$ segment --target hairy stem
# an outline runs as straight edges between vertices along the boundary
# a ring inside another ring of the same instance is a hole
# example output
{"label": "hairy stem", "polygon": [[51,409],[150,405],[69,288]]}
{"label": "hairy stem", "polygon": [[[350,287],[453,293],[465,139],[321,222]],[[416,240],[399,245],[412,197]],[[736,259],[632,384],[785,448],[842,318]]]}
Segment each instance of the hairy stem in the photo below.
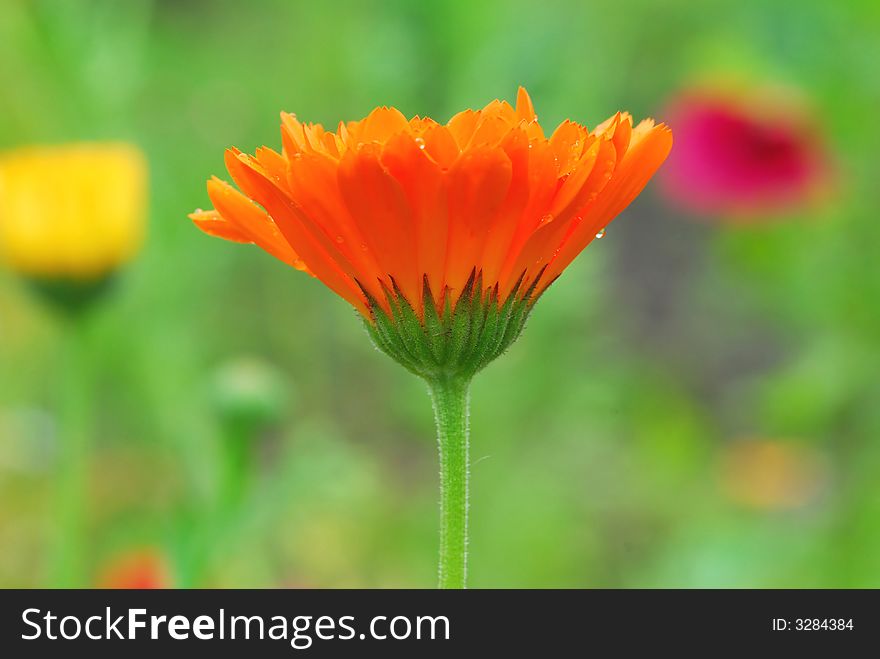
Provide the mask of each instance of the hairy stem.
{"label": "hairy stem", "polygon": [[440,540],[439,587],[445,589],[465,589],[467,572],[468,494],[469,463],[468,452],[468,394],[469,380],[458,378],[439,378],[428,383],[433,402],[438,433],[441,490],[440,511]]}

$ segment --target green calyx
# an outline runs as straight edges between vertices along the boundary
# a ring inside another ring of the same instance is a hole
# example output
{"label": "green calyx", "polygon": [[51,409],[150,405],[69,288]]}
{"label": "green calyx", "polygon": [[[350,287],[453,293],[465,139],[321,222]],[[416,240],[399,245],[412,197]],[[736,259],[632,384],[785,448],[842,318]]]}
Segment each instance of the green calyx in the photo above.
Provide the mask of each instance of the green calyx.
{"label": "green calyx", "polygon": [[92,307],[111,290],[116,280],[113,274],[84,280],[56,277],[31,277],[26,280],[29,287],[45,300],[63,316],[76,317]]}
{"label": "green calyx", "polygon": [[538,296],[534,295],[540,276],[526,287],[521,277],[509,296],[504,301],[499,301],[497,284],[484,290],[481,274],[473,271],[459,297],[453,301],[448,293],[444,294],[438,308],[425,275],[423,283],[421,315],[403,295],[392,279],[392,290],[383,285],[390,314],[366,290],[372,318],[364,318],[367,330],[376,346],[413,373],[431,382],[453,379],[467,380],[503,353],[518,337]]}

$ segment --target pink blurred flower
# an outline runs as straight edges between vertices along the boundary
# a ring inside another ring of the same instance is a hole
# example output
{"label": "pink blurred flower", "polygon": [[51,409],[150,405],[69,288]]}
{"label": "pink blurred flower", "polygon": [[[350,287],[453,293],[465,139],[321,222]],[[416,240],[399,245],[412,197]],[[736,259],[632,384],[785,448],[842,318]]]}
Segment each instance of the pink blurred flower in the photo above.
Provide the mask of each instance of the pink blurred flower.
{"label": "pink blurred flower", "polygon": [[828,157],[818,133],[802,108],[789,100],[758,92],[746,95],[704,90],[685,91],[675,99],[665,114],[676,133],[676,143],[661,175],[662,191],[674,202],[695,213],[742,218],[770,213],[784,213],[800,209],[817,200],[828,186],[831,170]]}

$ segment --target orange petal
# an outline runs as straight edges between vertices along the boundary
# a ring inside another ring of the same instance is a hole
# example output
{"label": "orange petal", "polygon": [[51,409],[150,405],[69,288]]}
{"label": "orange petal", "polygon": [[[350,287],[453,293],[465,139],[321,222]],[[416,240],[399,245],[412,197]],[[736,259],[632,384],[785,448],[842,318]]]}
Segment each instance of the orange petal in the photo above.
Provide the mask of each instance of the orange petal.
{"label": "orange petal", "polygon": [[619,166],[615,170],[611,180],[601,193],[596,201],[584,213],[582,222],[560,247],[556,255],[548,267],[545,281],[550,281],[563,271],[581,251],[595,238],[596,234],[626,208],[641,191],[668,155],[672,145],[672,132],[663,124],[653,127],[648,127],[634,131],[631,145]]}
{"label": "orange petal", "polygon": [[437,122],[432,119],[415,116],[409,120],[412,131],[415,135],[419,136],[428,130],[439,125]]}
{"label": "orange petal", "polygon": [[384,142],[393,135],[403,132],[410,133],[410,124],[404,115],[397,108],[379,107],[372,111],[360,124],[357,139],[359,143],[376,142]]}
{"label": "orange petal", "polygon": [[244,236],[248,237],[248,242],[252,242],[277,258],[300,270],[305,270],[306,267],[283,237],[268,214],[227,183],[215,177],[207,183],[209,196],[217,211]]}
{"label": "orange petal", "polygon": [[480,118],[480,114],[473,110],[469,109],[458,113],[451,118],[447,125],[448,130],[458,145],[460,149],[467,145],[475,129]]}
{"label": "orange petal", "polygon": [[516,113],[513,107],[505,101],[495,99],[487,104],[479,113],[482,119],[493,119],[497,118],[502,120],[509,126],[515,124],[517,121]]}
{"label": "orange petal", "polygon": [[424,151],[436,162],[444,169],[450,168],[460,154],[460,150],[456,141],[448,127],[438,125],[427,130],[422,134],[421,138],[424,144]]}
{"label": "orange petal", "polygon": [[[414,139],[404,135],[399,135],[390,141],[383,152],[382,161],[390,174],[398,181],[406,196],[415,221],[414,231],[416,246],[416,270],[419,275],[427,275],[432,292],[438,305],[442,303],[446,278],[445,268],[449,220],[447,198],[446,178],[440,165],[426,154],[427,148],[422,150]],[[415,304],[421,305],[421,294]]]}
{"label": "orange petal", "polygon": [[350,152],[340,161],[338,176],[340,193],[350,215],[359,229],[369,249],[375,257],[383,277],[387,275],[395,278],[409,300],[414,300],[418,298],[421,276],[417,273],[413,215],[405,195],[400,185],[383,166],[379,159],[380,153],[378,149],[365,147],[357,152]]}
{"label": "orange petal", "polygon": [[[554,257],[557,248],[571,229],[571,223],[577,219],[584,205],[595,203],[602,190],[607,186],[615,167],[614,148],[610,141],[601,140],[594,143],[584,156],[582,164],[574,171],[581,182],[576,192],[559,212],[559,214],[540,226],[528,240],[511,267],[502,274],[505,280],[505,286],[508,286],[525,271],[527,281],[531,281]],[[550,281],[545,275],[543,281]]]}
{"label": "orange petal", "polygon": [[[504,266],[511,266],[528,238],[540,225],[549,219],[549,209],[560,185],[556,172],[556,157],[548,142],[530,142],[528,169],[528,181],[529,197],[528,202],[518,222],[504,261]],[[501,273],[509,271],[510,267],[502,267]],[[515,282],[507,282],[511,285]]]}
{"label": "orange petal", "polygon": [[378,280],[385,275],[378,266],[375,255],[368,249],[366,239],[350,215],[341,195],[338,180],[338,162],[330,156],[320,153],[306,153],[291,160],[288,181],[289,195],[301,210],[333,244],[335,248],[349,263],[354,277],[375,299],[384,299],[384,294]]}
{"label": "orange petal", "polygon": [[285,238],[311,272],[335,292],[355,306],[362,314],[369,315],[365,299],[352,276],[351,266],[334,247],[321,230],[312,223],[289,198],[245,158],[227,151],[227,167],[233,179],[245,194],[259,203],[266,209]]}
{"label": "orange petal", "polygon": [[637,126],[633,128],[630,146],[634,146],[652,132],[655,127],[654,120],[649,118],[641,121]]}
{"label": "orange petal", "polygon": [[282,122],[281,131],[283,150],[284,154],[289,158],[295,154],[303,151],[306,147],[306,143],[302,125],[296,118],[294,114],[282,112],[281,117]]}
{"label": "orange petal", "polygon": [[481,117],[468,143],[466,148],[470,149],[482,146],[496,146],[510,130],[511,126],[510,122],[502,116],[493,115]]}
{"label": "orange petal", "polygon": [[[607,140],[599,140],[590,145],[560,188],[550,208],[550,213],[553,217],[553,221],[568,221],[607,183],[617,159],[614,145]],[[604,180],[597,180],[595,164],[599,157],[604,159],[600,166],[606,177]]]}
{"label": "orange petal", "polygon": [[537,117],[533,104],[529,95],[525,88],[520,86],[517,93],[516,110],[516,114],[517,118],[528,122],[535,121]]}
{"label": "orange petal", "polygon": [[486,242],[488,229],[494,221],[508,192],[512,176],[512,163],[502,148],[480,147],[464,152],[447,174],[449,195],[449,217],[450,221],[447,258],[447,284],[454,293],[461,291],[472,269],[480,266],[478,259]]}
{"label": "orange petal", "polygon": [[550,147],[556,156],[558,163],[560,177],[569,174],[593,140],[585,128],[573,122],[566,120],[560,124],[551,136],[549,140]]}
{"label": "orange petal", "polygon": [[513,238],[530,198],[530,156],[534,150],[530,146],[527,134],[522,128],[516,128],[507,135],[501,144],[511,163],[511,180],[508,188],[508,192],[494,221],[486,230],[487,236],[484,251],[479,260],[485,281],[492,284],[497,280],[502,266],[509,251]]}
{"label": "orange petal", "polygon": [[594,129],[592,135],[612,140],[616,150],[618,160],[621,160],[629,145],[632,133],[632,116],[628,113],[622,112],[618,112],[602,123]]}
{"label": "orange petal", "polygon": [[612,140],[616,150],[618,162],[622,160],[629,146],[633,129],[632,126],[632,117],[627,113],[621,113],[621,117],[613,136]]}
{"label": "orange petal", "polygon": [[601,136],[608,132],[619,119],[621,113],[619,111],[610,117],[596,125],[592,132],[593,136]]}
{"label": "orange petal", "polygon": [[200,210],[187,215],[200,230],[211,236],[218,237],[229,241],[248,244],[253,242],[250,237],[243,233],[234,225],[224,219],[217,211],[213,210],[207,211]]}
{"label": "orange petal", "polygon": [[256,149],[255,156],[256,160],[279,187],[284,187],[286,184],[288,168],[288,162],[285,157],[270,148],[264,146]]}

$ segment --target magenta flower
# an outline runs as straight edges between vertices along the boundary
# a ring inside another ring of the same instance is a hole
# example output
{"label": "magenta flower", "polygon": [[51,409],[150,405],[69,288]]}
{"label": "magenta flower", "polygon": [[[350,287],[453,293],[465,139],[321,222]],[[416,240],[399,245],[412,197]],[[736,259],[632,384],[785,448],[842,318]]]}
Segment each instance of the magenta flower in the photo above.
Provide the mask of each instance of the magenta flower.
{"label": "magenta flower", "polygon": [[676,142],[661,178],[662,190],[672,201],[695,213],[742,218],[750,216],[789,212],[800,209],[815,201],[828,186],[830,175],[829,160],[815,129],[802,111],[790,103],[776,104],[767,96],[755,94],[749,97],[705,90],[684,92],[674,101],[666,114],[676,133]]}

